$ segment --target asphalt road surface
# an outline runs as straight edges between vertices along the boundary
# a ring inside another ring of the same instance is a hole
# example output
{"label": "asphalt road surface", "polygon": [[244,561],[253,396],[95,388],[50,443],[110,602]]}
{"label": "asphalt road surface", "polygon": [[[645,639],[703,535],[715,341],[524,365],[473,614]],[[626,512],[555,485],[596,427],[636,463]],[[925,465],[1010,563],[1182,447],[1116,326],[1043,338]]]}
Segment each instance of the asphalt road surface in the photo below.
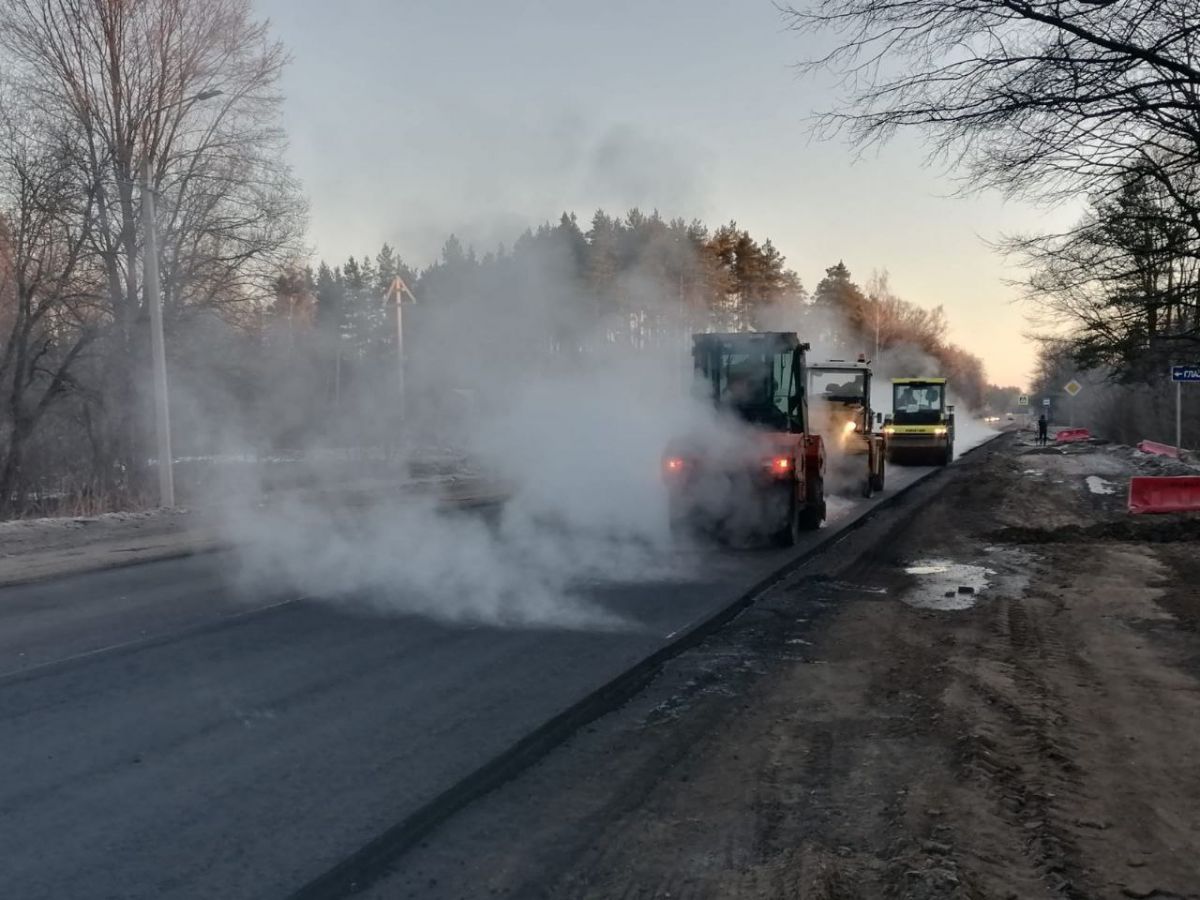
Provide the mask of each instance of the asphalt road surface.
{"label": "asphalt road surface", "polygon": [[[534,729],[784,565],[799,550],[706,552],[682,561],[689,578],[617,583],[588,589],[593,600],[640,624],[636,629],[606,633],[451,625],[414,617],[373,616],[317,601],[279,596],[238,596],[228,583],[229,558],[219,553],[0,590],[0,896],[17,898],[285,898]],[[819,536],[846,527],[879,501],[847,500]],[[890,468],[889,489],[901,488],[929,470]]]}

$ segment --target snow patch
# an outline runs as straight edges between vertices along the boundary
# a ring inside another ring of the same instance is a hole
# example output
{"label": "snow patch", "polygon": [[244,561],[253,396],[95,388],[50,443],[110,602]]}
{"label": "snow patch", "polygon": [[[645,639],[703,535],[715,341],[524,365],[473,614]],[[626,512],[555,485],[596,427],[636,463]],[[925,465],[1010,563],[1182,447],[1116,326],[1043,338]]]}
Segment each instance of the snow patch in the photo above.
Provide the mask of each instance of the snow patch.
{"label": "snow patch", "polygon": [[1091,493],[1099,495],[1110,495],[1116,493],[1117,489],[1115,485],[1103,478],[1093,475],[1086,477],[1086,483],[1088,488]]}
{"label": "snow patch", "polygon": [[144,522],[152,523],[161,520],[167,520],[188,515],[188,510],[183,508],[158,509],[105,513],[92,516],[69,516],[16,519],[0,522],[0,537],[34,531],[57,531],[77,529],[92,526],[102,527]]}

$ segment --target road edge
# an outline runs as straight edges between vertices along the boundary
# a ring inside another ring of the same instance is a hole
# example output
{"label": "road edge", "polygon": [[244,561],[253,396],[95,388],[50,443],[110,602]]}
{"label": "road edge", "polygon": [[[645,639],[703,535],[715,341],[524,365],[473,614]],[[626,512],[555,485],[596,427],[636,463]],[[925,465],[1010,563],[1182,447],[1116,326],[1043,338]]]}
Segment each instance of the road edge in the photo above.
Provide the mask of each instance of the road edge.
{"label": "road edge", "polygon": [[[20,575],[7,578],[0,577],[0,590],[44,583],[57,580],[103,573],[137,566],[178,560],[230,551],[235,548],[235,544],[227,539],[215,538],[207,540],[199,540],[185,548],[165,550],[161,553],[114,559],[56,571],[47,571],[28,576]],[[508,498],[507,493],[456,498],[441,498],[437,508],[447,511],[494,509],[503,505]]]}
{"label": "road edge", "polygon": [[[850,533],[866,525],[875,515],[948,470],[950,466],[933,469],[897,491],[890,491],[861,516],[784,563],[727,604],[550,719],[333,866],[289,895],[287,900],[334,900],[361,892],[389,873],[399,858],[450,817],[532,766],[585,726],[634,698],[658,673],[664,664],[708,638],[753,604],[765,592]],[[1011,432],[1002,431],[963,452],[951,465]]]}

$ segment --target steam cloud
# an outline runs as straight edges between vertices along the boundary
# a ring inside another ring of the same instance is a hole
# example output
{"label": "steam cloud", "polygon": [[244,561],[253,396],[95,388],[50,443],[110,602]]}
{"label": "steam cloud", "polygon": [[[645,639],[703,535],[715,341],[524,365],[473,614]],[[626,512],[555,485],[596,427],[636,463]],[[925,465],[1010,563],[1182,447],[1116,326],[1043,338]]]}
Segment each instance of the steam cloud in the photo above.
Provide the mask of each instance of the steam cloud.
{"label": "steam cloud", "polygon": [[498,625],[606,629],[637,627],[587,599],[588,586],[649,578],[685,580],[696,576],[695,561],[681,555],[671,538],[661,472],[663,451],[673,433],[701,428],[713,435],[731,429],[686,390],[679,353],[649,354],[611,348],[570,370],[553,373],[503,372],[507,386],[496,407],[468,412],[453,430],[470,457],[484,466],[488,477],[512,492],[497,521],[472,513],[449,513],[430,499],[378,496],[364,508],[348,508],[320,499],[263,500],[253,492],[224,510],[224,529],[240,549],[241,576],[248,586],[295,590],[331,602],[389,612]]}
{"label": "steam cloud", "polygon": [[[382,612],[506,626],[617,629],[639,627],[589,599],[588,586],[651,578],[684,580],[696,577],[701,555],[681,551],[670,535],[661,459],[672,436],[700,433],[708,446],[744,453],[744,427],[722,417],[690,391],[690,328],[678,321],[659,347],[635,347],[612,342],[606,323],[562,323],[553,311],[585,305],[556,303],[571,288],[551,267],[531,273],[521,298],[504,298],[505,309],[512,310],[512,333],[480,333],[478,310],[449,304],[430,313],[424,328],[424,376],[411,381],[410,408],[426,412],[413,418],[421,433],[451,443],[512,493],[497,520],[439,509],[435,499],[384,491],[365,504],[349,505],[321,496],[320,472],[309,473],[318,493],[311,498],[266,496],[253,485],[238,485],[239,502],[225,505],[221,525],[239,551],[239,576],[248,587],[299,592],[323,601]],[[875,362],[875,407],[890,411],[890,377],[938,374],[935,361],[905,347]],[[851,504],[837,493],[856,494],[866,464],[832,460],[827,483],[831,519]],[[525,351],[550,338],[548,323],[572,333],[583,351],[546,360]],[[625,286],[642,300],[672,293],[641,276]],[[458,385],[477,396],[475,406],[456,407],[449,399]],[[960,423],[959,451],[981,435]],[[816,341],[810,359],[840,355]],[[770,324],[782,330],[801,330],[800,323],[781,320]],[[404,451],[418,456],[429,449],[410,443]],[[815,326],[811,313],[805,319],[808,341]],[[382,414],[368,405],[360,413],[368,418]],[[506,352],[484,354],[498,343]]]}

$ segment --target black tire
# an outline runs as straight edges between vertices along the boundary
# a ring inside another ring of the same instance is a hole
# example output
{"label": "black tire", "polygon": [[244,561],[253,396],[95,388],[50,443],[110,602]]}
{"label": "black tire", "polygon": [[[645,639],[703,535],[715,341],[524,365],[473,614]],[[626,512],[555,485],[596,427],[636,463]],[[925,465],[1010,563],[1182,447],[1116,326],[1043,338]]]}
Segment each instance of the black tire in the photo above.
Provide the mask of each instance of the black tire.
{"label": "black tire", "polygon": [[794,490],[788,504],[787,519],[783,527],[772,535],[772,542],[776,547],[786,548],[794,546],[799,541],[800,521]]}
{"label": "black tire", "polygon": [[872,487],[874,491],[881,492],[885,489],[886,475],[886,462],[881,459],[879,473],[871,475]]}
{"label": "black tire", "polygon": [[799,528],[808,531],[819,529],[822,522],[825,518],[826,510],[822,477],[818,476],[813,481],[813,489],[809,495],[805,506],[799,515]]}
{"label": "black tire", "polygon": [[865,499],[871,499],[876,490],[875,468],[876,464],[882,465],[882,461],[872,445],[868,445],[868,471],[860,492]]}

